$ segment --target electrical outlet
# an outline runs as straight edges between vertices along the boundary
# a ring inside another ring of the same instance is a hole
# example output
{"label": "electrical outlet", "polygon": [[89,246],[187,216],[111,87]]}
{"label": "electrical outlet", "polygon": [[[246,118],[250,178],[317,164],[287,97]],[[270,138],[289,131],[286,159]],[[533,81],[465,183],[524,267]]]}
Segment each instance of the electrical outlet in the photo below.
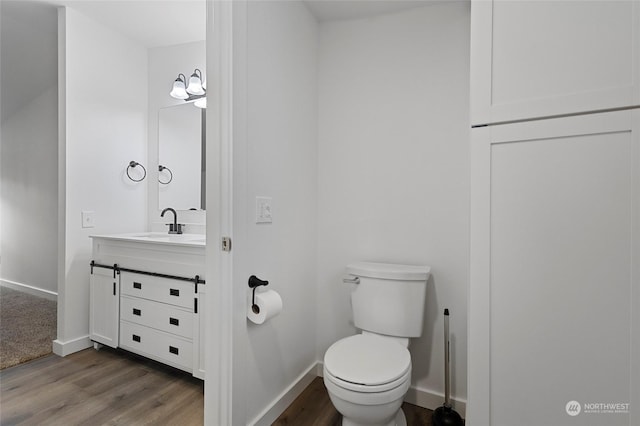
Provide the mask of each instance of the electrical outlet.
{"label": "electrical outlet", "polygon": [[95,227],[95,212],[93,211],[83,211],[81,212],[82,218],[82,228],[91,228]]}
{"label": "electrical outlet", "polygon": [[272,197],[256,197],[256,223],[272,223]]}

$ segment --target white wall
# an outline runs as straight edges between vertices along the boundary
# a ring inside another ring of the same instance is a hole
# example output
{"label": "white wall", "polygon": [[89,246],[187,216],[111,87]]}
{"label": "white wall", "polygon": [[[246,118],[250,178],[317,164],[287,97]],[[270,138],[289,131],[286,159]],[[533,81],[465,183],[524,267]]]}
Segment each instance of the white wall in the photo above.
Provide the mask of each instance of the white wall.
{"label": "white wall", "polygon": [[[58,316],[58,339],[54,344],[54,352],[63,355],[88,346],[88,295],[89,263],[91,259],[91,241],[88,235],[138,231],[146,227],[147,179],[137,184],[126,178],[126,167],[132,159],[144,164],[147,154],[147,85],[133,85],[134,79],[147,75],[147,52],[143,47],[71,8],[62,8],[60,12],[60,58],[62,70],[59,83],[62,106],[60,110],[60,168],[63,191],[60,196],[62,241],[61,248]],[[81,228],[81,214],[82,210],[95,211],[95,228]]]}
{"label": "white wall", "polygon": [[[200,41],[169,46],[150,48],[148,52],[148,92],[149,96],[148,111],[148,139],[149,143],[148,158],[149,185],[148,204],[148,222],[151,230],[162,232],[166,231],[166,220],[160,217],[161,208],[159,207],[157,186],[158,170],[158,115],[160,108],[176,105],[184,104],[184,101],[172,98],[169,94],[174,81],[180,72],[189,78],[196,67],[206,74],[206,62],[205,41]],[[204,211],[179,211],[179,222],[188,224],[185,232],[196,233],[204,233],[205,215]]]}
{"label": "white wall", "polygon": [[[28,4],[21,2],[2,2],[1,42],[2,46],[2,89],[1,105],[2,113],[0,158],[1,162],[0,193],[1,199],[0,252],[2,256],[0,280],[4,284],[40,295],[55,297],[57,290],[56,270],[57,266],[57,157],[57,62],[56,58],[57,20],[55,7],[39,4]],[[15,90],[20,87],[26,83],[30,83],[20,94]],[[32,23],[34,28],[25,28],[28,22]]]}
{"label": "white wall", "polygon": [[17,0],[4,0],[0,3],[1,31],[0,43],[2,51],[0,80],[2,88],[1,109],[1,118],[3,122],[16,111],[20,110],[50,88],[56,86],[57,82],[56,64],[57,60],[57,14],[55,6],[46,3]]}
{"label": "white wall", "polygon": [[443,394],[443,309],[451,309],[452,395],[463,401],[466,397],[466,354],[468,231],[469,49],[469,4],[461,2],[435,4],[399,13],[359,20],[325,22],[320,27],[319,60],[319,136],[318,147],[319,175],[318,211],[318,354],[320,361],[329,345],[340,338],[355,333],[350,307],[350,288],[340,280],[348,263],[361,260],[427,265],[432,267],[432,278],[428,281],[427,300],[423,336],[410,344],[413,366],[412,386],[423,392],[410,391],[408,399],[426,406],[442,403],[428,394]]}
{"label": "white wall", "polygon": [[57,293],[57,210],[57,87],[52,87],[6,120],[2,125],[2,237],[1,241],[2,265],[1,280],[15,285],[33,287],[53,294]]}
{"label": "white wall", "polygon": [[[315,375],[316,351],[316,317],[315,288],[317,201],[317,49],[317,25],[313,17],[302,3],[289,1],[259,2],[250,1],[246,21],[249,30],[237,29],[239,40],[246,34],[247,46],[236,44],[234,108],[235,119],[233,178],[234,201],[233,238],[234,345],[233,350],[233,424],[250,424],[261,418],[261,424],[270,424],[291,400],[283,399],[284,406],[272,406],[301,377],[303,383]],[[283,300],[283,312],[260,327],[246,320],[248,289],[247,279],[252,274],[269,281],[269,288],[279,292]],[[255,224],[255,196],[272,197],[273,222],[269,224]],[[313,374],[305,375],[311,369]]]}

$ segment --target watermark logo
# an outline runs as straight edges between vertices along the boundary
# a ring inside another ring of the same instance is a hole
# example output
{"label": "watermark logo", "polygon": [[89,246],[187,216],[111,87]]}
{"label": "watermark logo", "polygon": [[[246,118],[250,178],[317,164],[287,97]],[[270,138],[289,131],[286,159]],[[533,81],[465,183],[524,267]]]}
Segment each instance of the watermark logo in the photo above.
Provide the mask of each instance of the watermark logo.
{"label": "watermark logo", "polygon": [[580,402],[573,400],[568,402],[565,407],[566,413],[570,416],[576,416],[581,413],[586,414],[628,414],[630,403],[612,402],[603,403],[601,402],[578,403]]}
{"label": "watermark logo", "polygon": [[566,404],[565,408],[566,412],[569,416],[577,416],[581,411],[581,405],[579,402],[575,401],[570,401]]}

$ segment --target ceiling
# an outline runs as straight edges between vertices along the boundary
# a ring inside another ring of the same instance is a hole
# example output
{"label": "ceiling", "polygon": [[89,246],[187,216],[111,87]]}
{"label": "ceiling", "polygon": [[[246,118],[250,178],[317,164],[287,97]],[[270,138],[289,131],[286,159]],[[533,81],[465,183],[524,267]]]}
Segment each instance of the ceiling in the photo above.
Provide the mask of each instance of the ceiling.
{"label": "ceiling", "polygon": [[71,7],[149,48],[187,43],[204,40],[206,36],[206,0],[57,0],[51,0],[51,3]]}
{"label": "ceiling", "polygon": [[[206,28],[206,0],[49,0],[50,3],[69,6],[125,35],[147,47],[166,46],[204,40]],[[395,12],[434,3],[434,0],[302,0],[319,21],[354,19]]]}
{"label": "ceiling", "polygon": [[174,45],[204,40],[206,36],[206,0],[18,0],[14,1],[0,0],[1,53],[0,58],[0,122],[4,122],[8,117],[28,104],[44,92],[57,85],[57,73],[50,70],[57,70],[57,6],[69,6],[148,48]]}
{"label": "ceiling", "polygon": [[[32,57],[41,58],[39,63],[50,62],[55,68],[57,47],[55,38],[50,34],[57,34],[56,6],[66,6],[71,7],[148,48],[181,44],[204,40],[206,36],[206,0],[22,0],[16,1],[0,0],[2,7],[2,55],[0,63],[2,67],[0,74],[2,79],[2,121],[11,113],[26,104],[45,89],[55,85],[57,76],[43,68],[31,66],[29,58],[24,56],[23,51],[32,52]],[[318,21],[355,19],[396,12],[439,2],[435,0],[302,0]]]}
{"label": "ceiling", "polygon": [[[147,47],[166,46],[204,40],[206,36],[206,0],[45,0],[27,1],[23,0],[15,3],[49,4],[55,6],[68,6],[117,31]],[[432,0],[303,0],[318,21],[353,19],[400,11],[436,2]]]}
{"label": "ceiling", "polygon": [[344,20],[364,18],[389,13],[393,13],[437,2],[433,0],[303,0],[318,21]]}

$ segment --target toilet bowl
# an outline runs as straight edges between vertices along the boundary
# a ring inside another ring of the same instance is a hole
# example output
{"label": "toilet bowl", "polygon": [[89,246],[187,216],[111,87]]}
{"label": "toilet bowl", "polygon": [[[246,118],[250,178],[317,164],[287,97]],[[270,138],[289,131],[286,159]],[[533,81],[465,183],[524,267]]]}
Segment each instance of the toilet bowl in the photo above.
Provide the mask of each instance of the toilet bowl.
{"label": "toilet bowl", "polygon": [[324,365],[324,382],[331,400],[336,409],[343,417],[342,426],[405,426],[406,422],[401,406],[405,395],[409,388],[411,376],[411,361],[409,351],[396,341],[372,334],[360,334],[339,340],[325,352]]}

